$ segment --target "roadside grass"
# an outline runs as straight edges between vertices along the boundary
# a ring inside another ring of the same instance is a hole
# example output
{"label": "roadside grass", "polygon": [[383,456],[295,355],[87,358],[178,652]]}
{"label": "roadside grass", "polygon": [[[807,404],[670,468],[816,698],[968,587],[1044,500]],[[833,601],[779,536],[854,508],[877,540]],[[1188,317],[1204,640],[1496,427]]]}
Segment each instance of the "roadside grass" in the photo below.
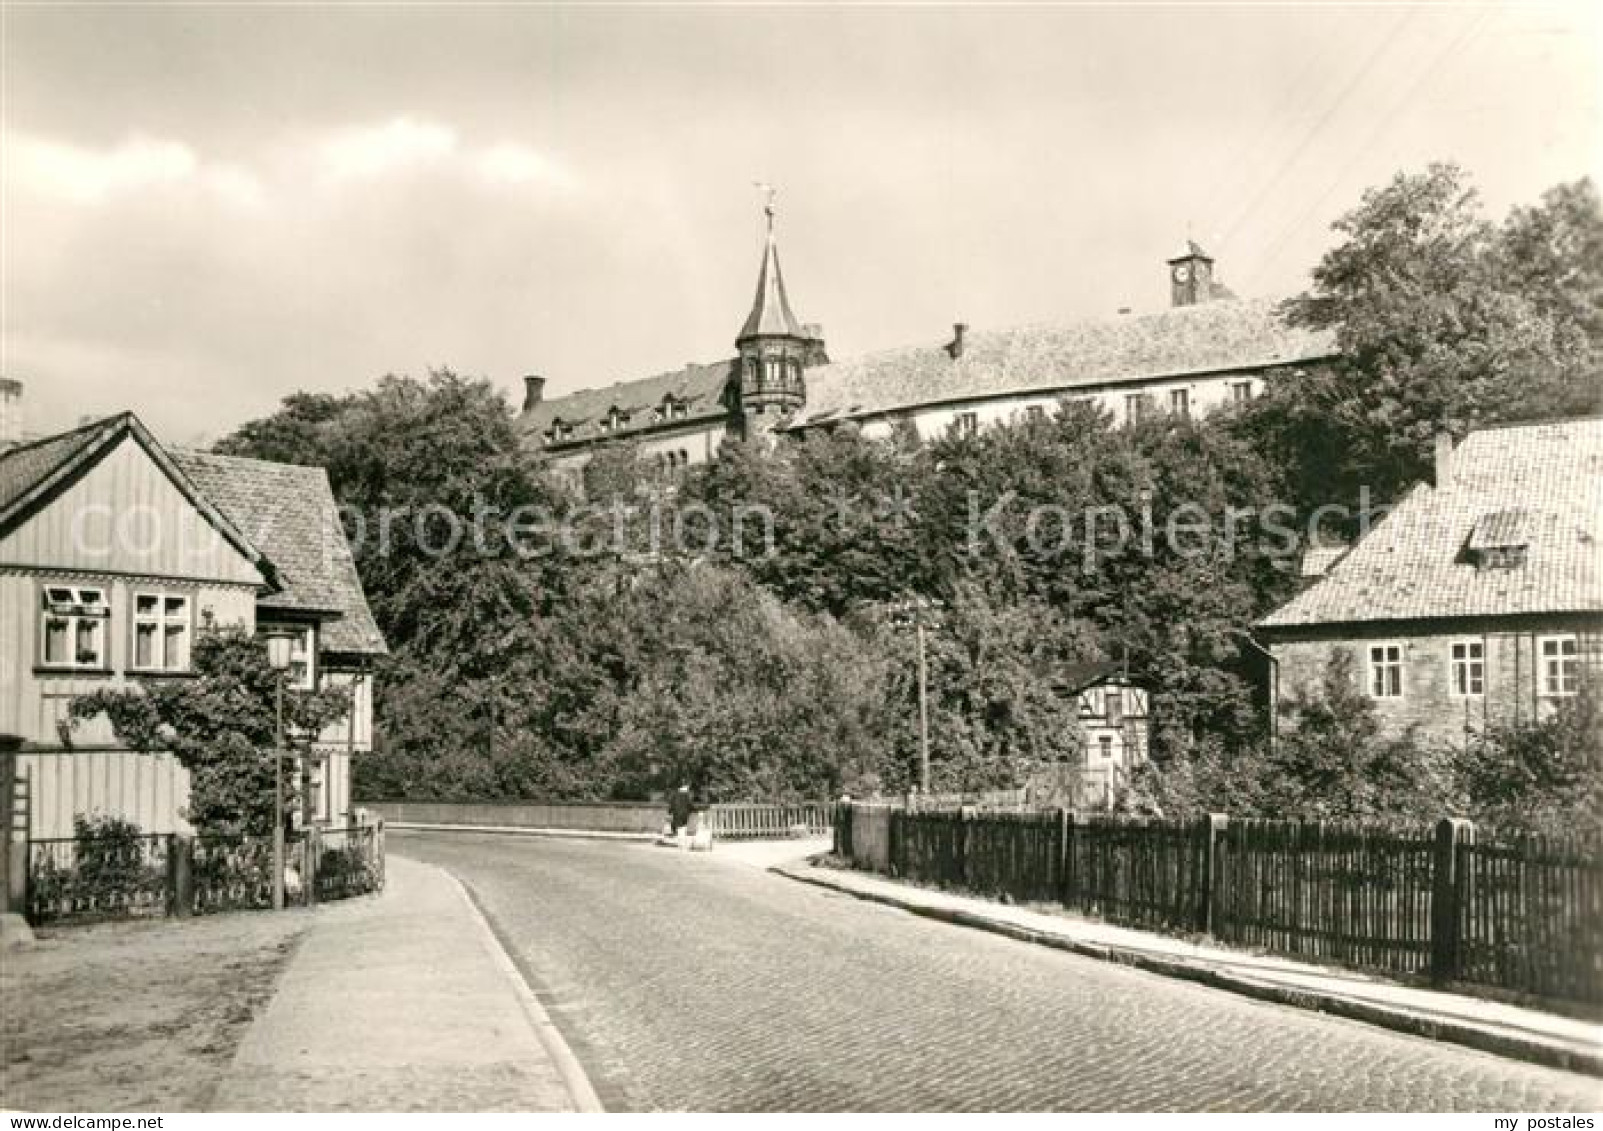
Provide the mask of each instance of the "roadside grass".
{"label": "roadside grass", "polygon": [[295,911],[284,913],[240,913],[184,920],[114,923],[42,933],[34,946],[0,953],[0,1104],[10,1110],[102,1112],[204,1111],[251,1020],[271,997],[279,975],[312,918]]}

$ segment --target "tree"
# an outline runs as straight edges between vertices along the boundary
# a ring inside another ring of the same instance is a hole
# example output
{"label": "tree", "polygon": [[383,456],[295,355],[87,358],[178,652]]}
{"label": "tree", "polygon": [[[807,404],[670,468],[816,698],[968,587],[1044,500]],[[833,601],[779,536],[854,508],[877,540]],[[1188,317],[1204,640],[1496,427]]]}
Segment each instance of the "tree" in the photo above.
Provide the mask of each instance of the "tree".
{"label": "tree", "polygon": [[1256,412],[1274,417],[1280,451],[1296,457],[1298,497],[1307,502],[1355,498],[1363,485],[1382,501],[1396,498],[1407,485],[1428,475],[1434,436],[1443,431],[1459,436],[1481,424],[1568,412],[1588,396],[1572,363],[1576,330],[1595,270],[1569,260],[1591,247],[1596,216],[1584,217],[1588,195],[1584,188],[1553,197],[1543,208],[1515,216],[1502,234],[1485,219],[1466,172],[1451,164],[1434,164],[1421,174],[1399,174],[1386,186],[1366,192],[1359,206],[1333,225],[1344,238],[1314,269],[1312,290],[1288,303],[1292,322],[1335,332],[1342,353],[1333,363],[1271,379],[1268,397]]}
{"label": "tree", "polygon": [[219,453],[308,466],[326,466],[335,453],[332,441],[334,426],[340,417],[356,403],[356,397],[295,391],[285,397],[279,410],[271,416],[247,423],[214,446]]}
{"label": "tree", "polygon": [[[119,739],[138,751],[168,750],[190,774],[190,795],[186,817],[198,830],[208,833],[267,835],[273,827],[277,674],[268,664],[265,647],[243,629],[207,627],[197,634],[193,651],[195,679],[153,681],[142,687],[99,691],[73,699],[70,716],[77,721],[106,713]],[[351,699],[346,689],[284,690],[285,735],[301,743],[349,712]],[[294,773],[285,775],[288,798],[294,801]]]}
{"label": "tree", "polygon": [[724,801],[786,800],[830,796],[879,775],[885,755],[886,666],[878,655],[828,615],[796,614],[737,574],[707,565],[684,569],[671,567],[607,604],[614,634],[625,642],[616,673],[615,724],[601,759],[621,794],[642,797],[688,781],[701,795]]}
{"label": "tree", "polygon": [[1603,696],[1595,680],[1587,680],[1575,697],[1563,701],[1547,719],[1511,721],[1492,726],[1460,754],[1457,767],[1473,818],[1493,825],[1566,835],[1603,833]]}

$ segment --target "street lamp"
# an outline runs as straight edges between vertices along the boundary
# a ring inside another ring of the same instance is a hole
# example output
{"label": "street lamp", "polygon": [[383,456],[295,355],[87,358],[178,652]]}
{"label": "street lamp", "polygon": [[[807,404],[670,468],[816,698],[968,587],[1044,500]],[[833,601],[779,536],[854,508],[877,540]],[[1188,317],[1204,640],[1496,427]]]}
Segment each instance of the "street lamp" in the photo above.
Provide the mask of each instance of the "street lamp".
{"label": "street lamp", "polygon": [[285,675],[291,664],[295,633],[285,629],[272,629],[265,633],[269,664],[275,673],[276,709],[274,758],[275,784],[272,836],[273,894],[273,910],[282,910],[285,902],[284,880],[285,858],[285,846],[283,822],[283,789],[282,758],[284,743],[283,702]]}

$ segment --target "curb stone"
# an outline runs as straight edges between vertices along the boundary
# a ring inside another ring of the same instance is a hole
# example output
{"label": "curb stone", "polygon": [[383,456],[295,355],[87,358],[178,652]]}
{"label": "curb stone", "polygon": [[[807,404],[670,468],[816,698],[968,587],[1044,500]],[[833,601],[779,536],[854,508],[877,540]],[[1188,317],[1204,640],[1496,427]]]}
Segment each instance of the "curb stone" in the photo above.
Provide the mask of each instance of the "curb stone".
{"label": "curb stone", "polygon": [[768,871],[792,880],[896,908],[936,921],[985,931],[1026,942],[1197,983],[1271,1003],[1320,1012],[1549,1067],[1603,1077],[1603,1051],[1584,1051],[1570,1046],[1483,1028],[1467,1023],[1425,1016],[1402,1008],[1393,1008],[1312,989],[1289,987],[1241,975],[1227,973],[1199,962],[1160,957],[1106,944],[1091,943],[1014,924],[968,910],[932,907],[910,898],[859,889],[836,880],[810,865],[777,865]]}
{"label": "curb stone", "polygon": [[464,884],[448,870],[440,869],[456,890],[492,957],[493,962],[509,983],[518,1002],[566,1087],[578,1113],[601,1113],[605,1110],[586,1073],[529,986]]}

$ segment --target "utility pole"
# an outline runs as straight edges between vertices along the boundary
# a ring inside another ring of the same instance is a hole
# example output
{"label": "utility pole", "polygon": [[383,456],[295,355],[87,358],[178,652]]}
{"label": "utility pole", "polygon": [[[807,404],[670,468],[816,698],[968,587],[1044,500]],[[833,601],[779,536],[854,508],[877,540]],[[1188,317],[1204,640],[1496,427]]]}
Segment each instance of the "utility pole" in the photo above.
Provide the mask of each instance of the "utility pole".
{"label": "utility pole", "polygon": [[928,795],[930,788],[930,770],[928,718],[927,667],[925,632],[921,605],[915,604],[914,611],[915,631],[917,647],[920,759],[920,788],[922,794]]}

